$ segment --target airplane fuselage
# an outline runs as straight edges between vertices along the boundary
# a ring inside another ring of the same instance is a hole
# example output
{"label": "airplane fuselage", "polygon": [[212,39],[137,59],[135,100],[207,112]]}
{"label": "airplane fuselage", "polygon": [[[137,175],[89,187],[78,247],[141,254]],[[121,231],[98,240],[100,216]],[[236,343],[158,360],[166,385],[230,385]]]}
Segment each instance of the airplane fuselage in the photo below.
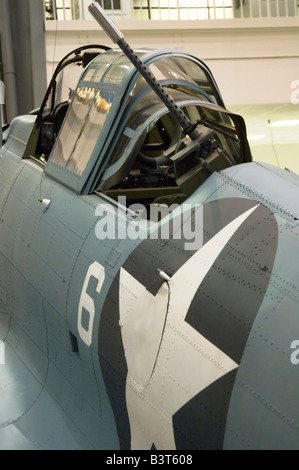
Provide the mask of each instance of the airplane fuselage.
{"label": "airplane fuselage", "polygon": [[[184,250],[183,240],[170,235],[170,239],[97,239],[98,207],[110,203],[102,194],[79,195],[51,178],[34,161],[20,158],[35,119],[28,117],[18,123],[28,127],[22,138],[14,126],[0,156],[0,266],[1,338],[5,346],[5,364],[0,365],[0,446],[4,448],[46,448],[162,449],[225,448],[298,448],[298,408],[295,393],[299,379],[296,363],[298,331],[298,236],[298,177],[292,173],[258,163],[243,164],[212,175],[187,201],[202,210],[202,225],[194,228],[203,233],[201,246],[193,250]],[[126,211],[118,211],[112,200],[110,216],[126,225],[130,223]],[[48,199],[52,202],[45,208],[38,199]]]}

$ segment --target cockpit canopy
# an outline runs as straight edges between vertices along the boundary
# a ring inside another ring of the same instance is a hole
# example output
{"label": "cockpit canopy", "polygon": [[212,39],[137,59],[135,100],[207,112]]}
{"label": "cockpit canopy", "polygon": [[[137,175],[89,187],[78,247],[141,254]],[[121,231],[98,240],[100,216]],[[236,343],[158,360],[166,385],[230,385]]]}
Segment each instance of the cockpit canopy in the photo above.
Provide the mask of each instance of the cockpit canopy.
{"label": "cockpit canopy", "polygon": [[[88,194],[96,189],[113,195],[113,191],[146,188],[150,185],[175,188],[176,192],[186,193],[187,184],[183,184],[184,175],[199,165],[199,160],[190,157],[188,162],[183,157],[175,159],[175,155],[164,157],[171,148],[173,154],[180,151],[183,145],[189,145],[178,123],[125,56],[120,49],[110,49],[96,55],[83,72],[75,89],[70,91],[68,99],[63,102],[65,117],[59,122],[57,135],[51,147],[44,152],[41,145],[36,147],[47,162],[45,173],[79,193]],[[244,124],[235,116],[226,111],[218,88],[210,71],[200,60],[184,52],[171,50],[136,50],[136,54],[149,67],[151,72],[179,107],[183,109],[191,122],[198,122],[198,128],[203,140],[203,152],[206,156],[210,153],[218,161],[215,154],[220,149],[224,163],[219,167],[227,165],[229,161],[237,163],[250,159],[244,136]],[[36,119],[42,133],[43,126],[48,125],[44,108],[42,118]],[[198,178],[194,179],[190,187],[198,185]],[[179,179],[185,188],[177,188]],[[34,156],[39,157],[37,150]]]}

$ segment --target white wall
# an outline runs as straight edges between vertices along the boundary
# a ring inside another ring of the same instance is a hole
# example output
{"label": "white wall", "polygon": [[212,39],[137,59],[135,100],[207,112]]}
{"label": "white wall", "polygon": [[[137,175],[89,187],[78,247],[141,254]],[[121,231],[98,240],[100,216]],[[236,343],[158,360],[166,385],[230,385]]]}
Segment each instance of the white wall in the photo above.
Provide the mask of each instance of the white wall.
{"label": "white wall", "polygon": [[[117,25],[124,34],[131,47],[174,48],[181,49],[191,53],[204,60],[211,69],[221,90],[226,105],[274,103],[290,103],[291,89],[291,83],[295,80],[299,80],[299,17],[294,18],[273,18],[195,21],[118,21]],[[94,43],[113,45],[95,21],[74,21],[64,22],[46,21],[48,80],[51,76],[53,68],[63,56],[79,45]]]}

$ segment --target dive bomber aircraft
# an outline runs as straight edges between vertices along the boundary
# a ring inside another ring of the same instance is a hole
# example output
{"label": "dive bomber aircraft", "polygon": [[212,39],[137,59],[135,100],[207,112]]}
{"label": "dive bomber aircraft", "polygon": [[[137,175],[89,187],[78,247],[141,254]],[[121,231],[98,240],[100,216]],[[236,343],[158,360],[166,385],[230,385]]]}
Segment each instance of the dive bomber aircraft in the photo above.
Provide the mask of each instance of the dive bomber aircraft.
{"label": "dive bomber aircraft", "polygon": [[299,177],[292,172],[252,161],[243,118],[227,111],[209,67],[192,55],[179,50],[131,50],[121,34],[96,2],[89,10],[116,44],[115,48],[93,45],[78,48],[59,63],[40,108],[3,126],[0,159],[0,449],[146,449],[150,450],[235,449],[299,449],[299,409],[297,395],[299,382]]}

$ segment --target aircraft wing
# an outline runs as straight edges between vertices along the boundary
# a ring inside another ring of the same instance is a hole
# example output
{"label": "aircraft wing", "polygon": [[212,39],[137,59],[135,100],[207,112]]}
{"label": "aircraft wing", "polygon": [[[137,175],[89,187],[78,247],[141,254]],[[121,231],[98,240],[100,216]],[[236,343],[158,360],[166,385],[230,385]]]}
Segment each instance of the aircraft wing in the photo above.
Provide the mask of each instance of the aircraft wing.
{"label": "aircraft wing", "polygon": [[0,371],[0,450],[15,449],[23,449],[28,450],[49,448],[59,448],[63,442],[64,449],[66,442],[69,449],[75,449],[79,447],[79,441],[62,411],[55,402],[54,398],[45,389],[46,382],[51,379],[51,373],[47,359],[42,355],[40,350],[31,343],[29,349],[26,344],[26,337],[19,328],[12,332],[10,328],[10,316],[6,314],[1,314],[0,319],[2,348]]}
{"label": "aircraft wing", "polygon": [[[102,436],[103,447],[109,449],[111,444],[104,437],[100,406],[96,409],[88,405],[72,388],[65,377],[61,377],[57,368],[47,359],[38,346],[32,343],[22,328],[6,313],[0,313],[0,450],[43,450],[47,449],[64,450],[95,449],[98,445],[98,435]],[[89,424],[94,429],[90,435],[87,431]],[[113,442],[114,447],[119,445]]]}

